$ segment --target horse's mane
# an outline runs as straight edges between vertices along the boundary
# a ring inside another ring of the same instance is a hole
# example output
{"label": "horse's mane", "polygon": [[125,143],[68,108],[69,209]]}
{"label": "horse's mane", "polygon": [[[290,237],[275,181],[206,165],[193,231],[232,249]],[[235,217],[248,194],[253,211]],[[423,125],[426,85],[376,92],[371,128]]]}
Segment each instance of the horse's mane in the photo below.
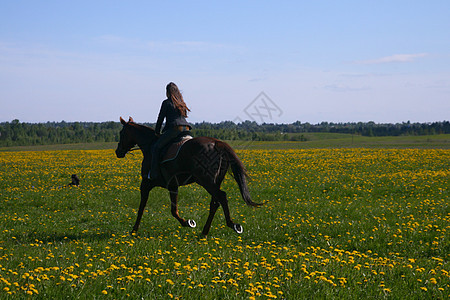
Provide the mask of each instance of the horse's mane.
{"label": "horse's mane", "polygon": [[139,130],[145,131],[147,133],[151,134],[155,134],[155,130],[153,128],[146,125],[140,124],[133,122],[128,122],[128,124],[138,129]]}
{"label": "horse's mane", "polygon": [[138,135],[147,139],[154,140],[152,139],[156,137],[156,133],[154,129],[148,126],[136,123],[134,121],[132,117],[129,117],[129,119],[127,123],[122,117],[120,117],[120,121],[124,126],[128,126],[135,129],[137,134]]}

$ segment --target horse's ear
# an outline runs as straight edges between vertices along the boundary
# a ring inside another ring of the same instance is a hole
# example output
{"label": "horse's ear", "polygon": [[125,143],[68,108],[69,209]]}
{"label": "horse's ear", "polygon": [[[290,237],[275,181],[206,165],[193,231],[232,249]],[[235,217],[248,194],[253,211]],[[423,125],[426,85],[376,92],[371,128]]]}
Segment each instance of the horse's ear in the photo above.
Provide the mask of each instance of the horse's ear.
{"label": "horse's ear", "polygon": [[120,118],[120,122],[124,125],[128,124],[127,123],[121,116]]}
{"label": "horse's ear", "polygon": [[135,123],[132,117],[130,115],[129,120],[129,122],[134,123]]}

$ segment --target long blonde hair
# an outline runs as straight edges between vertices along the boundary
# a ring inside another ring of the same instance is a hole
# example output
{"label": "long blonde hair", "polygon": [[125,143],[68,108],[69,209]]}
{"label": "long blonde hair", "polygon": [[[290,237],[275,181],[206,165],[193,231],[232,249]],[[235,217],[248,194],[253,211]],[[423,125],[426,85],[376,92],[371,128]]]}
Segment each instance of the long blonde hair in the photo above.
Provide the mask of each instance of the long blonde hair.
{"label": "long blonde hair", "polygon": [[166,87],[166,93],[167,97],[171,100],[174,105],[176,109],[178,109],[183,117],[187,117],[187,112],[190,111],[183,99],[183,97],[176,84],[172,82],[170,82]]}

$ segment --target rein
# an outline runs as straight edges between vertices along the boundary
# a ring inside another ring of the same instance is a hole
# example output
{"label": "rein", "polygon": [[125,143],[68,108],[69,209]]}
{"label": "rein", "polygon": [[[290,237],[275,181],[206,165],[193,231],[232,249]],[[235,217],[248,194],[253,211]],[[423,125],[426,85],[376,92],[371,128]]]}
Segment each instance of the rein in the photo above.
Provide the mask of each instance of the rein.
{"label": "rein", "polygon": [[140,147],[136,145],[137,146],[132,147],[131,149],[127,151],[127,155],[128,153],[132,155],[133,155],[135,154],[131,152],[133,151],[140,150]]}

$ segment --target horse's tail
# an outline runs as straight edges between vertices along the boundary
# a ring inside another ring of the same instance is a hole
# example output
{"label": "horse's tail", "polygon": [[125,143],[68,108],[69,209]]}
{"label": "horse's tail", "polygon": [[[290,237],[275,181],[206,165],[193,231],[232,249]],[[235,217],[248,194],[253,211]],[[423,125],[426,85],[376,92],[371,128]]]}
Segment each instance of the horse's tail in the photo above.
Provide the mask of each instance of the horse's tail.
{"label": "horse's tail", "polygon": [[255,207],[261,206],[263,204],[253,202],[251,199],[248,187],[246,178],[250,177],[249,176],[243,164],[238,157],[233,149],[227,143],[217,140],[215,143],[217,149],[221,150],[225,154],[227,158],[230,163],[232,172],[235,179],[238,184],[241,194],[243,198],[247,205]]}

